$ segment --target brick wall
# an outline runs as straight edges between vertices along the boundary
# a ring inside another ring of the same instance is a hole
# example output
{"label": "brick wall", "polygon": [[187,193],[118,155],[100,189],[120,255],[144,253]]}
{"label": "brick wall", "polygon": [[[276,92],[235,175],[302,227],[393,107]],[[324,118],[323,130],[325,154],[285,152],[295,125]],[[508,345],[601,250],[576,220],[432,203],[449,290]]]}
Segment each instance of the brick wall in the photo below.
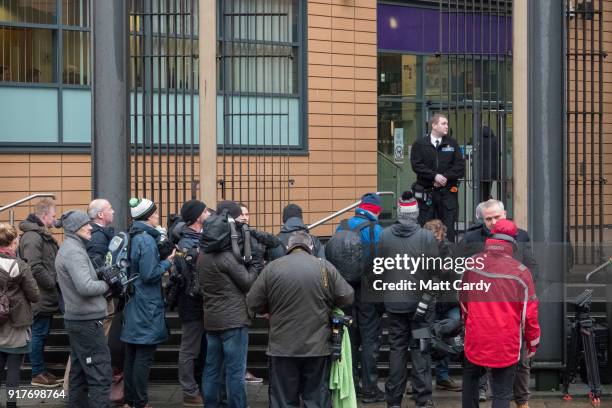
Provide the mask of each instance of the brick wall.
{"label": "brick wall", "polygon": [[[226,165],[226,178],[231,178],[232,172],[243,175],[233,179],[234,186],[242,186],[240,192],[233,197],[227,193],[227,198],[249,201],[251,213],[266,212],[265,224],[276,226],[272,229],[275,233],[280,222],[281,206],[287,202],[287,181],[292,178],[288,199],[304,207],[305,223],[313,222],[356,201],[364,192],[376,191],[377,181],[376,170],[377,107],[376,70],[376,0],[310,0],[307,6],[307,83],[308,136],[309,154],[305,156],[281,157],[219,157],[219,175],[223,170],[223,161]],[[69,208],[85,208],[91,197],[90,156],[85,154],[0,154],[0,204],[4,204],[36,192],[50,192],[56,194],[60,212]],[[268,193],[253,188],[253,182],[259,171],[266,173],[262,184]],[[31,206],[22,206],[15,211],[16,219],[21,221],[31,210]],[[336,223],[319,227],[314,233],[321,235],[331,234]],[[169,176],[171,180],[178,181],[171,168]],[[0,221],[7,221],[8,214],[0,214]],[[168,177],[162,165],[162,178]],[[233,172],[227,163],[233,163]],[[184,178],[193,179],[189,173]]]}

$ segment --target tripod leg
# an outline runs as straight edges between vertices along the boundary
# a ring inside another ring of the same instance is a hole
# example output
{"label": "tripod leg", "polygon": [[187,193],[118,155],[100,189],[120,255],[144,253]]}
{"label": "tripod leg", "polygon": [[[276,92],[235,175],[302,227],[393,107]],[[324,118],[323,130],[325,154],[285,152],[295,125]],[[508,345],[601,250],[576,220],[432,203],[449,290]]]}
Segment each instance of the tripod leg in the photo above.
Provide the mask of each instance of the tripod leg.
{"label": "tripod leg", "polygon": [[577,372],[579,351],[579,339],[577,331],[578,330],[576,322],[572,326],[568,354],[568,360],[567,365],[563,373],[563,400],[571,400],[572,398],[569,392],[569,384],[573,381],[575,377]]}
{"label": "tripod leg", "polygon": [[594,338],[592,330],[589,328],[581,328],[581,334],[584,351],[587,379],[590,389],[589,397],[593,406],[599,407],[601,394],[602,391],[597,357]]}

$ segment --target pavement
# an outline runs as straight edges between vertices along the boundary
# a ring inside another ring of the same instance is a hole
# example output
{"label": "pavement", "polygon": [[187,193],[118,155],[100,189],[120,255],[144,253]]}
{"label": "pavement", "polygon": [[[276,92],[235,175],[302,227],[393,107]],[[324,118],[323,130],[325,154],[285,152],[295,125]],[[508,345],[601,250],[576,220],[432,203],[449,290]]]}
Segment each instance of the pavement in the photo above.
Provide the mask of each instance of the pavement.
{"label": "pavement", "polygon": [[[588,389],[584,384],[576,384],[571,386],[570,391],[574,396],[573,401],[564,401],[560,392],[533,392],[532,397],[529,403],[530,408],[585,408],[592,407],[587,397]],[[67,400],[58,394],[62,389],[42,389],[24,385],[19,390],[25,394],[18,402],[19,407],[59,408],[68,406]],[[163,383],[152,383],[149,387],[150,405],[154,408],[182,408],[182,393],[179,384]],[[266,384],[259,385],[247,385],[249,408],[261,408],[268,407],[268,388]],[[435,390],[433,399],[437,408],[461,408],[461,393],[455,392],[439,391]],[[612,408],[612,386],[606,384],[601,404],[601,408]],[[360,404],[361,408],[386,408],[386,404],[382,403],[374,404]],[[413,408],[414,404],[407,394],[401,407],[408,408]],[[36,391],[43,391],[50,395],[47,399],[35,396]],[[491,400],[481,404],[481,408],[491,408]],[[4,407],[5,393],[1,392],[0,406]],[[513,402],[510,408],[515,408]],[[53,391],[57,392],[54,397]]]}

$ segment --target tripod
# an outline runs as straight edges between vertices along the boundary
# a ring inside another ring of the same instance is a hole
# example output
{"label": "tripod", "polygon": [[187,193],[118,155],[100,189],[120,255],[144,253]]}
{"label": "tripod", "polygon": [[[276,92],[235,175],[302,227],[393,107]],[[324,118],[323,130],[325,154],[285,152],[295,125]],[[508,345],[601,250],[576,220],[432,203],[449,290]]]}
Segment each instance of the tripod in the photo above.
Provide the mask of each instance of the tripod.
{"label": "tripod", "polygon": [[568,352],[568,363],[563,374],[563,386],[564,400],[568,401],[573,398],[569,393],[569,385],[576,377],[579,365],[579,358],[581,350],[584,355],[588,385],[590,389],[589,396],[592,405],[595,407],[600,407],[600,399],[602,390],[594,338],[593,333],[593,320],[590,315],[593,289],[587,289],[574,300],[576,308],[576,318],[572,325],[571,330],[570,346]]}

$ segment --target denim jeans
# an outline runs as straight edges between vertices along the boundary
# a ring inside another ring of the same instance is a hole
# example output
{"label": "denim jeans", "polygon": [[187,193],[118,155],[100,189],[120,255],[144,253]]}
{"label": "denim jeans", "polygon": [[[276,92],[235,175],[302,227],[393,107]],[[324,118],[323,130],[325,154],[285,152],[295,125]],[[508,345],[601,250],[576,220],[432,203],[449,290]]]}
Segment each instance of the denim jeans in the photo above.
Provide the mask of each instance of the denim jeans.
{"label": "denim jeans", "polygon": [[[245,408],[247,405],[245,376],[248,346],[248,331],[246,327],[218,331],[208,331],[206,335],[208,344],[202,387],[204,393],[205,407],[210,408],[217,408],[221,402],[221,391],[224,386],[227,392],[227,407],[232,408]],[[222,369],[225,369],[225,384],[222,383]]]}
{"label": "denim jeans", "polygon": [[[443,381],[449,379],[449,360],[448,356],[436,361],[436,381]],[[460,320],[460,311],[458,306],[449,309],[439,314],[436,311],[436,321],[445,319]]]}
{"label": "denim jeans", "polygon": [[32,368],[32,378],[42,373],[48,372],[44,359],[44,351],[45,341],[51,330],[52,316],[42,315],[37,315],[34,319],[31,330],[32,330],[31,350],[29,357]]}

